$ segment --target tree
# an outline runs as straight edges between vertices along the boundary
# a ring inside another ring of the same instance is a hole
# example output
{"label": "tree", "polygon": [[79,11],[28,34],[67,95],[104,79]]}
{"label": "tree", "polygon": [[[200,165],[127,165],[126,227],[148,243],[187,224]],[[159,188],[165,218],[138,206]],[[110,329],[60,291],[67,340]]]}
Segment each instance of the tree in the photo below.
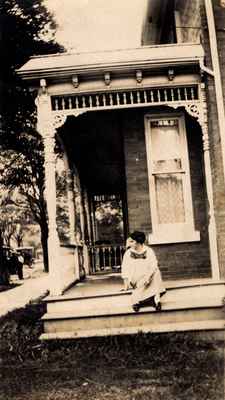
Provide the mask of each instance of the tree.
{"label": "tree", "polygon": [[[16,239],[19,233],[21,238],[22,234],[22,228],[26,222],[26,220],[29,210],[22,203],[22,201],[20,201],[15,197],[15,193],[13,193],[9,190],[6,190],[0,186],[0,206],[1,210],[0,219],[0,228],[2,240],[3,245],[11,247],[11,243],[12,239]],[[18,226],[19,222],[21,227],[20,232],[19,231]]]}
{"label": "tree", "polygon": [[21,217],[25,215],[22,211],[20,207],[16,206],[13,198],[15,198],[9,190],[5,190],[0,187],[0,206],[1,210],[0,217],[0,285],[9,285],[9,248],[11,247],[12,241],[15,237],[16,230],[17,226],[17,222],[22,219]]}
{"label": "tree", "polygon": [[1,183],[11,189],[19,188],[20,194],[23,195],[33,214],[34,218],[41,228],[41,238],[43,249],[45,270],[48,271],[47,256],[47,242],[48,232],[47,213],[44,195],[43,143],[35,129],[36,123],[36,116],[33,95],[19,79],[16,74],[16,69],[25,63],[31,55],[55,53],[64,50],[54,40],[56,25],[53,16],[46,8],[43,0],[4,0],[0,5],[1,38],[0,42],[1,60],[0,93],[1,100],[0,109],[0,144],[3,158],[4,172],[1,178]]}
{"label": "tree", "polygon": [[5,99],[1,103],[0,113],[2,116],[2,129],[8,133],[18,133],[25,128],[33,126],[34,109],[33,100],[29,91],[16,75],[16,70],[28,60],[30,56],[41,54],[47,54],[62,51],[62,47],[55,42],[54,37],[56,26],[53,16],[44,5],[44,0],[4,0],[0,5],[0,15],[1,37],[0,43],[1,59],[1,72],[0,79],[1,99]]}
{"label": "tree", "polygon": [[[43,156],[42,141],[35,136],[24,134],[24,139],[21,134],[16,145],[16,150],[5,150],[1,152],[0,162],[1,166],[0,171],[0,183],[12,193],[13,191],[17,190],[20,198],[14,199],[13,203],[14,207],[20,208],[24,212],[28,210],[32,213],[34,221],[39,224],[41,233],[41,241],[42,245],[45,270],[48,271],[48,253],[47,248],[48,228],[46,204],[44,194],[44,179]],[[17,220],[16,223],[21,222]]]}

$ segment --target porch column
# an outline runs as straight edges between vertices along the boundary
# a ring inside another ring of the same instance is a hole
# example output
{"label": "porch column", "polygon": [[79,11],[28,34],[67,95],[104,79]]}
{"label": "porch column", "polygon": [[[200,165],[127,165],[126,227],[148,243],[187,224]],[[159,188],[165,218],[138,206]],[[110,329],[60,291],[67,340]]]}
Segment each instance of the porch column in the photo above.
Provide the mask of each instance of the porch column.
{"label": "porch column", "polygon": [[69,228],[69,232],[70,244],[75,244],[75,211],[76,213],[75,206],[74,191],[73,178],[73,174],[70,168],[67,155],[64,155],[64,163],[66,170],[66,182],[67,194],[68,208]]}
{"label": "porch column", "polygon": [[75,241],[77,245],[82,245],[83,240],[84,236],[84,223],[82,211],[81,190],[80,181],[78,173],[78,172],[74,167],[73,173],[73,177],[74,197],[75,217]]}
{"label": "porch column", "polygon": [[92,241],[91,221],[91,219],[88,195],[87,189],[85,189],[84,192],[84,210],[85,216],[87,227],[87,237],[84,239],[88,240],[88,244],[90,244]]}
{"label": "porch column", "polygon": [[69,169],[67,172],[67,178],[68,198],[68,203],[69,221],[70,241],[71,244],[75,244],[75,209],[74,198],[73,183],[73,179],[71,175],[71,171]]}
{"label": "porch column", "polygon": [[207,113],[207,106],[205,92],[205,85],[203,82],[201,85],[202,109],[202,118],[198,120],[202,129],[202,138],[203,142],[204,162],[205,174],[206,188],[208,201],[208,205],[209,227],[208,225],[209,240],[210,254],[212,273],[212,277],[215,281],[220,279],[220,275],[218,259],[217,238],[216,226],[214,208],[213,191],[212,178],[212,174],[210,158],[210,150],[208,130]]}
{"label": "porch column", "polygon": [[45,179],[45,194],[48,216],[48,256],[49,264],[50,286],[50,295],[58,295],[62,293],[61,267],[60,258],[60,247],[56,221],[56,179],[55,175],[56,163],[56,159],[54,150],[55,146],[55,132],[52,121],[51,114],[51,102],[50,97],[45,89],[44,79],[41,83],[42,90],[40,90],[36,103],[37,107],[37,117],[38,119],[37,128],[43,139],[44,147],[44,157]]}
{"label": "porch column", "polygon": [[83,268],[85,272],[87,275],[89,272],[89,261],[88,250],[87,246],[85,242],[85,220],[84,211],[85,213],[84,207],[82,195],[83,195],[78,171],[74,168],[74,174],[73,178],[74,192],[75,204],[76,218],[75,225],[76,229],[75,240],[77,245],[82,247],[83,262],[79,263],[80,269],[81,274]]}
{"label": "porch column", "polygon": [[83,251],[84,257],[84,267],[87,275],[88,274],[91,272],[91,268],[89,254],[88,245],[92,243],[91,223],[90,222],[90,212],[88,198],[88,193],[86,187],[83,193],[83,207],[85,222],[86,229],[84,233],[84,247]]}

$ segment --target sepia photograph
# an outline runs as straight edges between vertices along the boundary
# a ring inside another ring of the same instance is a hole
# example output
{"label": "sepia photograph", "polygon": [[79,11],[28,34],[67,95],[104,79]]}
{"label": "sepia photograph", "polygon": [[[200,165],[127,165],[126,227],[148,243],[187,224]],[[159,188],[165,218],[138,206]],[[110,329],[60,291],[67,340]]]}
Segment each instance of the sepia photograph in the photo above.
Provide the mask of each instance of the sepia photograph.
{"label": "sepia photograph", "polygon": [[0,400],[225,400],[225,0],[0,0],[0,350]]}

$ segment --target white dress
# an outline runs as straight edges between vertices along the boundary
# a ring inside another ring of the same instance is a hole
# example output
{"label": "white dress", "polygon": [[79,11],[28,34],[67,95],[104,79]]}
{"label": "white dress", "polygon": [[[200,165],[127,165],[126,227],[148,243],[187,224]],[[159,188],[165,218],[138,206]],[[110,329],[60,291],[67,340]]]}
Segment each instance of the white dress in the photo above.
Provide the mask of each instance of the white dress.
{"label": "white dress", "polygon": [[[128,249],[125,253],[123,258],[122,267],[122,278],[128,280],[130,287],[134,288],[132,295],[132,304],[137,304],[152,297],[166,291],[163,285],[160,270],[159,271],[157,260],[154,251],[150,248],[144,245],[143,251],[139,253],[132,249]],[[148,282],[147,287],[144,283]]]}

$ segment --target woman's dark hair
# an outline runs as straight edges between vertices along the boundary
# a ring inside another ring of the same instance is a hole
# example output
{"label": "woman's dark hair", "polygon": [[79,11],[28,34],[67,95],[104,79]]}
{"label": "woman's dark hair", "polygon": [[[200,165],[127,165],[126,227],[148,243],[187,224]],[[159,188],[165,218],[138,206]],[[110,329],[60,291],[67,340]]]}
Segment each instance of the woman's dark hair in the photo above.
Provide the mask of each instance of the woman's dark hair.
{"label": "woman's dark hair", "polygon": [[129,237],[137,242],[137,243],[142,244],[145,242],[146,238],[145,234],[143,232],[137,231],[135,231],[129,235]]}

